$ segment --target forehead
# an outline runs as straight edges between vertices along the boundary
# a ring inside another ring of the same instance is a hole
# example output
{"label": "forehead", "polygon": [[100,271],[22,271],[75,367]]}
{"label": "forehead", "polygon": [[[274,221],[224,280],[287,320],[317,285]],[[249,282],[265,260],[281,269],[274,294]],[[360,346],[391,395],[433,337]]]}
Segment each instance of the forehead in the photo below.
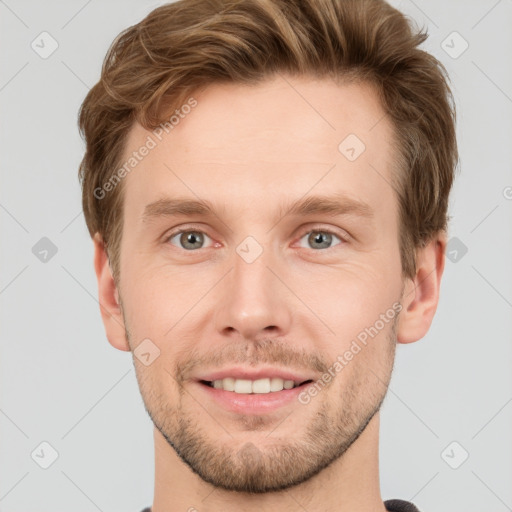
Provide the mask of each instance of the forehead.
{"label": "forehead", "polygon": [[125,205],[136,210],[139,216],[150,202],[175,195],[205,198],[226,208],[232,206],[240,211],[259,202],[270,204],[284,199],[288,201],[313,193],[340,192],[376,205],[381,208],[390,207],[395,198],[391,184],[392,142],[393,130],[379,102],[377,93],[369,84],[359,83],[338,84],[326,79],[299,78],[280,75],[257,85],[214,84],[192,96],[195,102],[193,107],[178,107],[171,128],[148,131],[135,123],[128,137],[124,158],[128,158],[150,139],[155,143],[125,180]]}

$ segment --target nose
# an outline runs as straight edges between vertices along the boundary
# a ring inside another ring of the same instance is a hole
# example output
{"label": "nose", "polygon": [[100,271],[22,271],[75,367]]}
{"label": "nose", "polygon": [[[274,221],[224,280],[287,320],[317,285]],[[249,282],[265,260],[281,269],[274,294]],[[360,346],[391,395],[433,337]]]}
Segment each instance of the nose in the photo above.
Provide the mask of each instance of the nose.
{"label": "nose", "polygon": [[256,260],[249,263],[236,252],[233,256],[233,268],[222,282],[215,318],[216,330],[222,334],[231,336],[235,335],[249,340],[269,336],[283,336],[289,333],[292,315],[291,310],[293,305],[288,291],[279,278],[279,266],[265,249]]}

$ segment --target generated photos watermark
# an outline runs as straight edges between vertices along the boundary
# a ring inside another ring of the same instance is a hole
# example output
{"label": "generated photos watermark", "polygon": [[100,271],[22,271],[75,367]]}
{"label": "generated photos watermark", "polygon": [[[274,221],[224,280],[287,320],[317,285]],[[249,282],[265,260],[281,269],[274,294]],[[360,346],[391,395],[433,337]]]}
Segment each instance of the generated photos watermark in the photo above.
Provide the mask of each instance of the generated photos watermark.
{"label": "generated photos watermark", "polygon": [[320,378],[309,386],[299,394],[298,399],[301,404],[307,405],[335,376],[343,370],[355,356],[360,353],[363,347],[361,345],[366,346],[370,336],[371,340],[380,333],[390,321],[394,320],[403,308],[401,302],[396,302],[384,313],[380,314],[379,319],[375,321],[373,325],[362,330],[351,343],[350,348],[341,355],[337,356],[336,360]]}
{"label": "generated photos watermark", "polygon": [[136,150],[132,152],[131,156],[123,163],[101,187],[95,188],[93,194],[96,199],[100,200],[104,199],[108,192],[113,191],[117,186],[158,144],[163,138],[164,134],[170,133],[192,110],[198,103],[195,98],[190,97],[184,105],[174,111],[173,115],[167,120],[154,129],[151,134],[147,136],[145,143]]}

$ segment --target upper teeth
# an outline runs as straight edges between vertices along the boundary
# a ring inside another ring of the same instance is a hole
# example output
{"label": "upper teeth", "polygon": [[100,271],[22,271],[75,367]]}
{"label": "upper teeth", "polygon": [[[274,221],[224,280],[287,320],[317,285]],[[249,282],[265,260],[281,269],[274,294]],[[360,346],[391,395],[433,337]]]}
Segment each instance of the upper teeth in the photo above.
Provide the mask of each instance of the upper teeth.
{"label": "upper teeth", "polygon": [[214,388],[246,394],[255,393],[266,393],[280,391],[284,389],[292,389],[295,385],[294,380],[284,380],[280,378],[264,378],[256,380],[252,380],[228,378],[225,378],[220,380],[214,380],[212,384]]}

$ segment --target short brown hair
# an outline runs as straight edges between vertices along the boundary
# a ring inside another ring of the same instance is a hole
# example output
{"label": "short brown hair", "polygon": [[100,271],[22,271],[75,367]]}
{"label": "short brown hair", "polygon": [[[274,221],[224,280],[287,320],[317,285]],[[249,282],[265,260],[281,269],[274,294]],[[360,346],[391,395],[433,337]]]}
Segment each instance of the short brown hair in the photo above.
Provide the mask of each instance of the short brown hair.
{"label": "short brown hair", "polygon": [[88,93],[80,109],[79,128],[86,141],[86,149],[79,171],[83,189],[83,209],[90,235],[100,234],[107,250],[115,280],[119,275],[119,253],[123,217],[122,184],[100,199],[96,191],[111,178],[120,164],[128,133],[136,120],[146,129],[154,129],[193,92],[212,83],[230,82],[253,85],[281,72],[302,76],[345,78],[367,82],[375,86],[385,111],[393,123],[398,151],[394,184],[398,199],[400,223],[400,251],[403,276],[412,278],[416,271],[416,249],[425,245],[439,232],[447,230],[448,199],[458,159],[455,131],[455,107],[443,64],[418,47],[428,37],[426,31],[415,29],[403,14],[382,0],[181,0],[157,8],[139,23],[123,31],[112,44],[104,61],[100,80]]}

